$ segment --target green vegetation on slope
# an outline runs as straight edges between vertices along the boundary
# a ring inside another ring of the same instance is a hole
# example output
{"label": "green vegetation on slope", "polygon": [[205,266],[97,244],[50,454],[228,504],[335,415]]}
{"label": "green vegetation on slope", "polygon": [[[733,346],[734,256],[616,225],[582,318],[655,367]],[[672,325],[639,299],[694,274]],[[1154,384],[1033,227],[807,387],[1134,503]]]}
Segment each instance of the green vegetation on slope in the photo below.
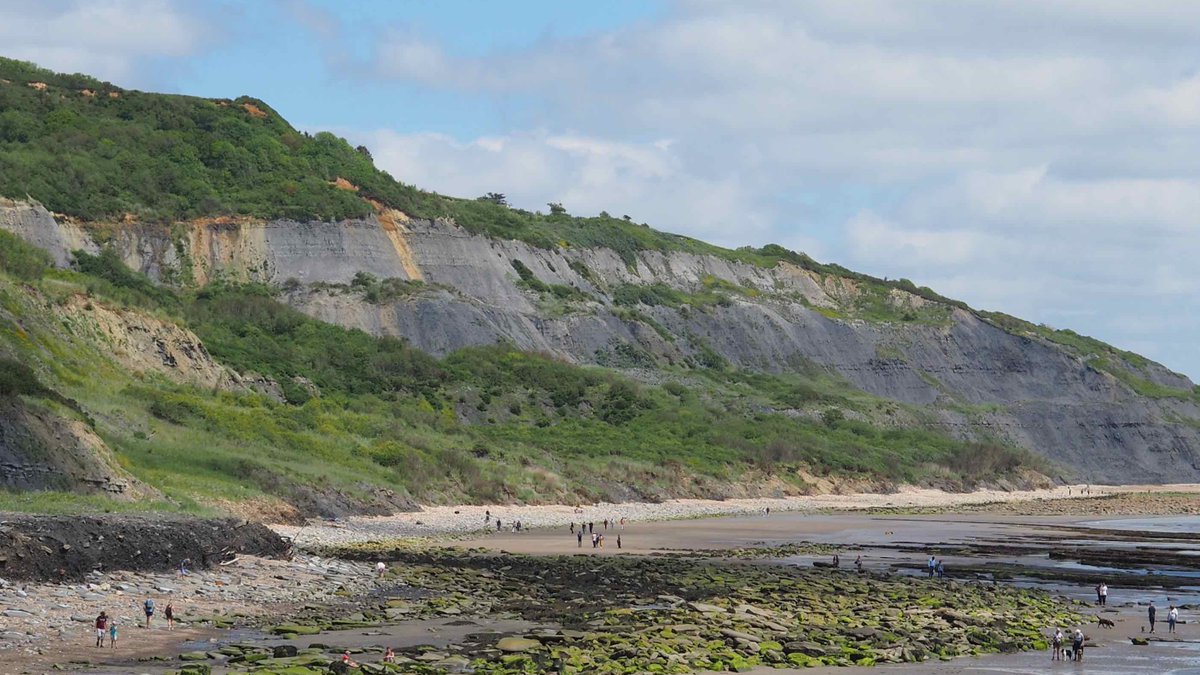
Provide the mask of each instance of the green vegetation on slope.
{"label": "green vegetation on slope", "polygon": [[[576,217],[557,207],[547,214],[512,208],[495,198],[459,199],[425,192],[399,182],[375,167],[368,151],[326,132],[310,135],[296,130],[263,102],[253,98],[211,99],[128,91],[84,75],[60,75],[24,62],[0,58],[0,196],[36,199],[55,212],[93,221],[122,219],[129,215],[145,221],[166,221],[226,215],[304,220],[366,217],[375,210],[369,199],[419,218],[449,218],[471,232],[503,239],[517,239],[545,249],[564,247],[613,249],[631,268],[642,251],[675,251],[714,256],[767,268],[784,261],[822,275],[843,277],[884,289],[897,288],[943,304],[966,307],[906,280],[883,280],[817,261],[777,245],[729,250],[611,216]],[[524,281],[540,291],[582,300],[565,286],[536,288],[537,279]],[[338,178],[348,181],[353,191],[334,186]]]}
{"label": "green vegetation on slope", "polygon": [[[45,386],[71,398],[128,470],[184,507],[276,496],[311,512],[334,512],[343,508],[394,508],[379,488],[424,501],[559,501],[724,493],[730,483],[769,476],[803,487],[794,469],[886,483],[903,481],[966,485],[1011,473],[1029,460],[1025,452],[1001,446],[965,443],[919,429],[883,428],[855,418],[880,403],[818,372],[783,377],[722,371],[679,371],[690,382],[648,386],[598,368],[583,368],[501,345],[460,350],[439,361],[402,343],[315,321],[276,301],[273,288],[215,284],[193,293],[160,288],[120,265],[112,254],[77,254],[77,271],[46,271],[41,278],[18,280],[6,271],[0,279],[0,356],[28,365]],[[125,369],[88,335],[86,311],[57,317],[53,310],[77,294],[91,294],[97,303],[122,304],[152,312],[195,330],[215,358],[241,371],[266,375],[281,385],[286,401],[253,391],[204,389]],[[22,259],[33,254],[24,243],[0,239],[0,260]],[[38,391],[9,392],[37,398]]]}
{"label": "green vegetation on slope", "polygon": [[979,312],[980,317],[1013,334],[1036,337],[1059,345],[1075,355],[1085,359],[1093,368],[1109,373],[1139,395],[1151,398],[1173,398],[1200,401],[1200,385],[1187,389],[1168,386],[1152,381],[1146,370],[1156,365],[1141,355],[1114,347],[1094,338],[1082,335],[1068,329],[1064,330],[1054,329],[1045,325],[1035,324],[1000,312]]}

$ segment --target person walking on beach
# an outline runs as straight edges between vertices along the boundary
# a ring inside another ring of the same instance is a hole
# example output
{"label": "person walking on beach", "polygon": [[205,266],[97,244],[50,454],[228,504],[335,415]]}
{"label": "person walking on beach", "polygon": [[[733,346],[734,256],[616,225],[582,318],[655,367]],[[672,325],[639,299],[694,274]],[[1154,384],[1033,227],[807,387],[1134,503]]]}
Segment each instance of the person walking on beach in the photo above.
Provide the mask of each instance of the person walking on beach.
{"label": "person walking on beach", "polygon": [[928,574],[929,578],[933,578],[936,570],[937,564],[936,558],[933,556],[931,556],[927,564],[928,570]]}
{"label": "person walking on beach", "polygon": [[862,572],[863,568],[863,563],[861,554],[858,554],[854,563],[855,568],[857,572]]}
{"label": "person walking on beach", "polygon": [[1061,661],[1063,658],[1063,645],[1064,637],[1060,628],[1056,628],[1051,640],[1052,654],[1052,661]]}
{"label": "person walking on beach", "polygon": [[937,577],[941,579],[945,577],[945,569],[944,560],[938,562],[936,569]]}
{"label": "person walking on beach", "polygon": [[168,630],[173,630],[174,626],[174,614],[173,605],[170,601],[164,610],[164,616],[167,624]]}
{"label": "person walking on beach", "polygon": [[118,629],[117,624],[115,620],[110,622],[108,631],[110,648],[115,648],[118,636]]}
{"label": "person walking on beach", "polygon": [[101,611],[95,620],[96,642],[96,647],[102,647],[108,625],[109,619],[105,611]]}
{"label": "person walking on beach", "polygon": [[1153,634],[1154,630],[1156,621],[1156,608],[1152,600],[1149,605],[1148,610],[1149,632]]}
{"label": "person walking on beach", "polygon": [[575,533],[575,523],[573,521],[570,523],[569,530],[572,535],[573,534]]}
{"label": "person walking on beach", "polygon": [[1074,634],[1072,646],[1073,656],[1073,661],[1083,661],[1083,651],[1085,638],[1081,630],[1077,628]]}
{"label": "person walking on beach", "polygon": [[1175,633],[1176,624],[1178,619],[1178,610],[1175,605],[1170,605],[1167,617],[1168,625],[1168,633]]}
{"label": "person walking on beach", "polygon": [[617,537],[616,541],[618,549],[622,549],[622,539],[620,534],[618,534]]}
{"label": "person walking on beach", "polygon": [[1106,583],[1102,581],[1095,588],[1097,596],[1097,604],[1101,606],[1106,605],[1106,601],[1108,589]]}
{"label": "person walking on beach", "polygon": [[146,620],[145,624],[145,628],[150,629],[152,620],[155,610],[155,601],[151,598],[147,598],[143,604],[143,608]]}
{"label": "person walking on beach", "polygon": [[375,566],[375,570],[377,578],[382,578],[384,575],[386,570],[386,566],[384,562],[378,561]]}
{"label": "person walking on beach", "polygon": [[580,548],[582,547],[583,531],[582,527],[576,534],[577,538],[578,546]]}
{"label": "person walking on beach", "polygon": [[502,524],[501,519],[497,518],[496,523],[496,530],[500,532],[502,528]]}

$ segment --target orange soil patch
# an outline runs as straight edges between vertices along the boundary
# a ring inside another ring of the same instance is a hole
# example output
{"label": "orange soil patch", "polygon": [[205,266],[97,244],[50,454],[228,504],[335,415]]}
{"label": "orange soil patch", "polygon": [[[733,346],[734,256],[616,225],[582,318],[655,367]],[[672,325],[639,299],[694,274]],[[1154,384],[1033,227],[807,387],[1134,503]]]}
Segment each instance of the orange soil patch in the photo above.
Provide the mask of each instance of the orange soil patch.
{"label": "orange soil patch", "polygon": [[36,90],[41,91],[45,91],[48,87],[47,83],[41,82],[29,82],[28,86]]}
{"label": "orange soil patch", "polygon": [[199,227],[213,225],[232,225],[236,224],[241,225],[263,223],[263,219],[248,216],[234,215],[223,215],[219,216],[208,216],[196,218],[181,222],[190,226]]}
{"label": "orange soil patch", "polygon": [[89,89],[82,89],[81,94],[86,97],[92,98],[96,95],[94,91]]}
{"label": "orange soil patch", "polygon": [[344,178],[339,176],[332,183],[333,186],[339,189],[349,191],[358,192],[359,188]]}
{"label": "orange soil patch", "polygon": [[107,94],[110,99],[115,99],[120,97],[120,93],[113,91],[111,91]]}
{"label": "orange soil patch", "polygon": [[249,103],[243,103],[242,106],[252,117],[259,118],[267,118],[267,113],[253,104]]}
{"label": "orange soil patch", "polygon": [[365,200],[376,209],[378,220],[384,233],[392,244],[395,251],[409,279],[414,280],[424,280],[424,277],[409,245],[406,238],[407,230],[404,225],[409,219],[405,213],[396,209],[387,208],[378,201],[368,198]]}

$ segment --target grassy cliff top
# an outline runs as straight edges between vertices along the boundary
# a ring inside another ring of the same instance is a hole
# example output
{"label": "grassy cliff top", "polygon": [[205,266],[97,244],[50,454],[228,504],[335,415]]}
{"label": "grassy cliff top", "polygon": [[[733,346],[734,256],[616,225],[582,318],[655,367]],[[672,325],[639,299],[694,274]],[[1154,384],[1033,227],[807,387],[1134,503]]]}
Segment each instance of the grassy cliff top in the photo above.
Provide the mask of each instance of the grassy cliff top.
{"label": "grassy cliff top", "polygon": [[[325,131],[312,135],[295,129],[266,103],[255,98],[213,99],[127,90],[82,74],[59,74],[25,62],[0,57],[0,197],[33,198],[55,212],[88,221],[171,221],[230,215],[268,219],[335,220],[365,217],[383,207],[396,208],[416,218],[449,218],[472,233],[527,242],[541,248],[610,248],[633,268],[642,251],[689,252],[770,268],[784,261],[821,275],[853,279],[872,288],[877,296],[895,288],[949,306],[968,309],[967,305],[905,280],[881,279],[822,262],[775,244],[730,250],[607,215],[578,218],[557,207],[547,214],[510,207],[497,194],[473,199],[447,197],[406,185],[375,166],[368,150]],[[1145,360],[1084,337],[1087,350],[1079,350],[1081,336],[1030,324],[1002,315],[978,314],[1004,330],[1052,340],[1085,356],[1099,355],[1132,364],[1135,373],[1145,368]]]}
{"label": "grassy cliff top", "polygon": [[295,129],[266,103],[255,98],[213,99],[127,90],[87,76],[58,74],[21,61],[0,59],[0,196],[35,199],[54,212],[89,221],[174,221],[213,216],[236,215],[268,219],[331,220],[365,217],[377,208],[372,202],[421,218],[448,218],[472,232],[505,239],[517,239],[541,247],[610,247],[632,266],[639,251],[678,251],[717,256],[769,268],[783,260],[817,272],[895,285],[935,300],[958,304],[907,282],[886,282],[833,265],[824,265],[777,245],[729,250],[611,216],[577,217],[555,208],[549,215],[508,207],[497,194],[493,198],[463,199],[433,194],[402,183],[375,166],[368,150],[324,131],[313,135]]}

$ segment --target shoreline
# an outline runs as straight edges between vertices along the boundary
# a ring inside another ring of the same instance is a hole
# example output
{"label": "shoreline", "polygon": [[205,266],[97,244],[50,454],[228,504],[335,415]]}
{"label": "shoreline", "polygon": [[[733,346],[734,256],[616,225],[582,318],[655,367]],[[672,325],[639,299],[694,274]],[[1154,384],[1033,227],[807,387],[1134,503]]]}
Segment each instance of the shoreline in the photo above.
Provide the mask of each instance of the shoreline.
{"label": "shoreline", "polygon": [[[907,568],[924,563],[926,548],[948,547],[939,553],[950,569],[965,572],[964,589],[977,583],[970,566],[996,561],[1046,566],[1044,552],[1034,560],[1011,548],[1033,536],[1056,541],[1063,518],[1031,517],[977,518],[952,515],[972,505],[1078,506],[1091,513],[1098,500],[1155,506],[1183,500],[1200,505],[1200,485],[1095,487],[1089,497],[1072,488],[1016,493],[982,492],[959,494],[914,489],[890,495],[828,495],[787,499],[751,499],[716,502],[689,500],[659,504],[592,505],[579,514],[570,506],[510,507],[437,507],[402,518],[353,519],[310,526],[299,543],[306,548],[339,536],[350,542],[379,541],[400,551],[409,550],[388,534],[423,522],[418,533],[423,545],[440,546],[439,535],[471,560],[485,560],[489,555],[545,558],[534,565],[643,565],[656,570],[689,565],[690,558],[661,554],[692,551],[701,558],[726,549],[806,540],[819,548],[787,552],[781,560],[746,561],[750,570],[765,566],[782,570],[769,574],[801,574],[813,584],[825,578],[811,571],[810,560],[829,555],[824,547],[841,547],[843,559],[856,547],[863,551],[866,576],[846,574],[843,579],[892,578],[910,593],[923,593],[928,583]],[[0,589],[0,605],[26,612],[31,616],[0,616],[0,658],[0,673],[12,667],[39,673],[62,661],[91,661],[92,672],[125,673],[134,658],[165,656],[169,661],[138,672],[162,672],[174,668],[178,653],[247,639],[267,651],[281,642],[252,628],[268,622],[311,621],[312,606],[326,606],[316,614],[332,619],[378,601],[387,584],[373,573],[373,562],[387,553],[367,548],[357,555],[331,559],[301,552],[293,562],[244,556],[235,564],[182,577],[171,573],[113,573],[94,576],[83,583],[12,584]],[[1089,633],[1123,658],[1143,658],[1126,646],[1145,600],[1171,597],[1200,607],[1200,597],[1170,589],[1123,587],[1113,579],[1115,632]],[[182,632],[133,630],[141,597],[175,598],[177,611],[193,625]],[[105,607],[130,631],[122,633],[138,643],[136,651],[98,652],[90,646],[88,619]],[[407,579],[397,588],[405,606],[458,588],[439,576],[408,578],[410,565],[392,560],[387,579]],[[609,546],[593,549],[567,536],[565,523],[593,518],[599,532],[604,515],[630,520],[609,537]],[[508,624],[481,607],[433,613],[447,622],[469,617],[473,631],[527,632],[529,627]],[[400,638],[399,627],[354,632],[333,632],[295,644],[354,639],[365,647]],[[1088,586],[1072,582],[1037,583],[1066,607],[1087,598]],[[450,627],[397,608],[398,617],[419,643],[429,629],[449,633]],[[486,510],[503,519],[525,518],[526,535],[482,530],[482,515]],[[897,667],[895,672],[955,672],[977,661],[959,660]],[[944,508],[943,516],[878,515],[873,508]],[[986,665],[1025,664],[1045,657],[1040,655],[987,656]],[[415,568],[427,564],[417,548],[409,559]],[[617,533],[624,534],[624,549],[614,548]],[[374,529],[360,529],[360,520],[376,523]],[[224,624],[239,626],[241,630],[222,630]],[[1101,543],[1111,535],[1098,531]],[[762,517],[767,504],[772,517]],[[721,564],[736,564],[735,556]]]}
{"label": "shoreline", "polygon": [[[316,521],[303,525],[269,524],[275,532],[290,538],[297,547],[320,547],[405,538],[429,538],[479,535],[497,531],[496,520],[502,521],[500,531],[510,532],[513,521],[520,521],[522,530],[568,526],[573,522],[647,522],[764,514],[768,507],[772,513],[807,512],[848,512],[878,509],[948,509],[1002,504],[1096,500],[1109,497],[1145,493],[1190,493],[1200,498],[1200,484],[1169,484],[1164,485],[1087,486],[1075,485],[1036,490],[1018,491],[983,490],[957,493],[925,488],[905,487],[894,493],[827,494],[776,498],[746,498],[723,500],[682,499],[653,503],[642,502],[602,503],[577,507],[566,505],[485,505],[427,506],[420,511],[381,516],[355,516],[332,521]],[[1141,515],[1134,513],[1113,515]]]}

